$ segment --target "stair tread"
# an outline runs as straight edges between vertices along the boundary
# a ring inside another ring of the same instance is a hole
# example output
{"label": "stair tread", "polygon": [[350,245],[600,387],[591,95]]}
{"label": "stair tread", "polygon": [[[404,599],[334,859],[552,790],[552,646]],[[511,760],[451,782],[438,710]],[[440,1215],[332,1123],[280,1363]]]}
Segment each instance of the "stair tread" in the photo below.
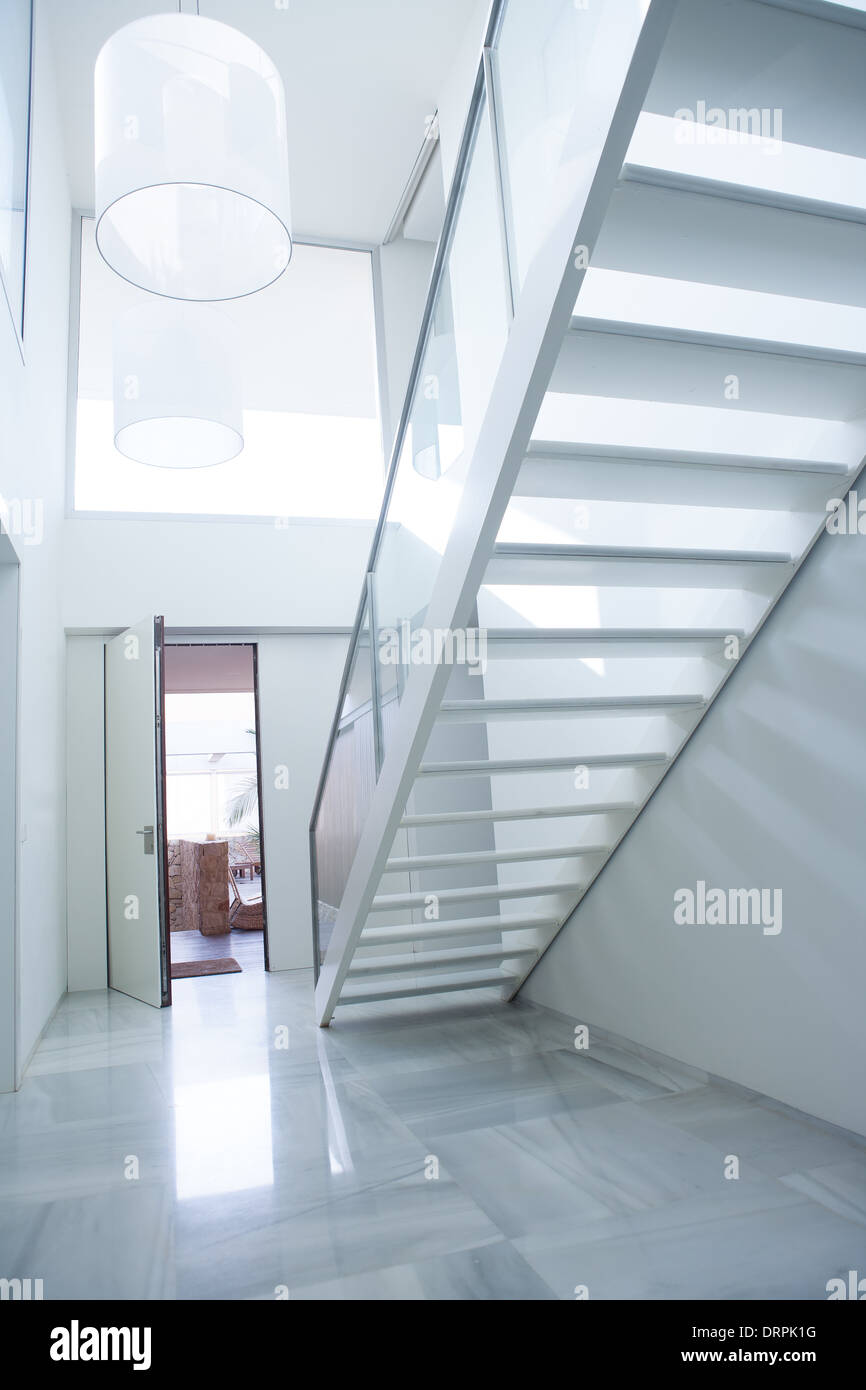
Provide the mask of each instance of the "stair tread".
{"label": "stair tread", "polygon": [[[742,462],[731,456],[697,463],[672,457],[657,459],[647,456],[548,453],[525,455],[504,521],[528,502],[531,509],[556,507],[559,516],[578,504],[585,507],[601,503],[608,511],[622,499],[630,506],[700,508],[705,515],[716,514],[721,528],[736,514],[751,524],[745,513],[775,513],[773,525],[789,526],[791,513],[821,512],[830,488],[846,489],[851,472],[847,463],[790,463],[759,460]],[[671,584],[717,583],[726,576],[708,561],[664,565],[654,560],[617,562],[608,558],[582,562],[585,570],[595,564],[599,584]],[[489,576],[501,572],[507,584],[513,567],[519,568],[519,583],[550,582],[544,575],[550,560],[488,559],[484,584],[494,582]],[[571,561],[563,560],[564,582],[575,582],[566,574]],[[705,540],[712,545],[718,542],[712,535]],[[745,544],[730,537],[730,543]],[[656,579],[655,569],[663,570]]]}
{"label": "stair tread", "polygon": [[408,923],[396,926],[363,928],[358,945],[379,945],[396,944],[403,941],[430,940],[495,931],[529,930],[537,928],[545,929],[558,926],[559,920],[555,917],[533,916],[506,918],[498,916],[488,916],[475,918],[449,919],[428,923]]}
{"label": "stair tread", "polygon": [[563,892],[582,892],[584,884],[576,882],[545,881],[540,883],[524,884],[502,884],[482,885],[463,888],[447,888],[439,890],[418,890],[401,893],[377,894],[372,901],[372,911],[382,911],[402,907],[423,906],[432,891],[439,902],[505,900],[510,898],[542,896]]}
{"label": "stair tread", "polygon": [[452,949],[405,953],[393,956],[373,956],[353,959],[349,972],[349,977],[361,977],[375,974],[408,972],[475,961],[482,962],[538,955],[538,948],[533,946],[512,946],[493,944],[481,946],[457,947]]}
{"label": "stair tread", "polygon": [[514,808],[430,813],[404,816],[401,822],[401,827],[410,827],[457,823],[474,823],[501,820],[505,821],[538,818],[549,818],[629,812],[636,813],[640,808],[638,802],[612,802],[608,803],[575,804],[565,806],[559,805],[525,808]]}
{"label": "stair tread", "polygon": [[794,212],[805,212],[818,217],[847,220],[860,223],[866,222],[866,208],[854,203],[834,200],[804,193],[774,189],[744,180],[740,183],[713,176],[709,173],[688,172],[638,160],[629,160],[624,164],[621,177],[624,181],[649,184],[659,187],[752,203]]}
{"label": "stair tread", "polygon": [[[730,131],[728,140],[720,139],[718,129],[712,141],[679,142],[670,137],[676,133],[676,118],[646,111],[639,117],[620,175],[624,180],[642,182],[793,211],[806,211],[813,215],[857,221],[866,220],[862,159],[834,150],[782,140],[768,159],[768,145],[751,137],[745,142]],[[863,11],[823,3],[820,17],[862,27],[866,21]],[[768,0],[785,6],[789,0]],[[859,200],[852,200],[851,193],[859,194]]]}
{"label": "stair tread", "polygon": [[[571,330],[584,334],[599,333],[690,344],[699,347],[731,348],[777,358],[798,357],[836,363],[866,363],[861,334],[866,318],[866,307],[737,287],[703,280],[600,267],[587,270],[571,320]],[[759,338],[753,330],[758,322],[765,333]]]}
{"label": "stair tread", "polygon": [[569,768],[574,766],[607,767],[662,764],[669,761],[669,754],[662,752],[623,753],[594,755],[578,754],[554,757],[540,757],[521,759],[488,759],[422,763],[419,769],[419,775],[445,775],[449,774],[499,772]]}
{"label": "stair tread", "polygon": [[675,561],[748,564],[792,564],[794,559],[789,552],[757,550],[716,549],[663,546],[631,546],[576,544],[547,544],[512,542],[497,542],[493,552],[495,557],[570,559],[608,559],[620,561]]}
{"label": "stair tread", "polygon": [[850,347],[825,346],[807,341],[797,342],[771,338],[746,337],[740,333],[680,326],[635,319],[613,319],[574,315],[571,329],[585,333],[594,332],[642,337],[653,340],[689,343],[695,346],[732,347],[773,356],[806,357],[823,361],[866,365],[866,352]]}
{"label": "stair tread", "polygon": [[341,1004],[385,1001],[392,999],[478,988],[514,985],[518,976],[501,969],[489,969],[476,972],[466,970],[453,976],[443,975],[433,976],[427,981],[410,986],[407,982],[357,982],[343,985],[339,1000]]}
{"label": "stair tread", "polygon": [[574,644],[584,642],[607,643],[651,643],[701,641],[722,641],[732,636],[744,641],[747,636],[746,630],[739,626],[721,627],[683,626],[662,628],[652,627],[541,628],[528,626],[503,628],[491,627],[485,628],[488,645],[498,643],[563,643]]}
{"label": "stair tread", "polygon": [[475,712],[483,713],[537,710],[541,712],[550,712],[578,710],[633,709],[655,708],[662,706],[684,707],[701,706],[707,704],[706,697],[697,694],[618,696],[600,696],[553,698],[450,700],[443,701],[439,711],[444,713]]}
{"label": "stair tread", "polygon": [[384,873],[409,872],[415,869],[461,867],[475,864],[521,862],[545,859],[556,859],[608,853],[607,845],[572,845],[570,846],[542,847],[508,850],[489,850],[423,855],[414,855],[389,859],[386,864]]}
{"label": "stair tread", "polygon": [[[533,439],[526,452],[526,459],[551,459],[556,461],[582,463],[597,461],[614,464],[643,462],[672,466],[716,469],[735,473],[742,470],[752,470],[772,472],[811,472],[845,477],[851,471],[845,464],[807,459],[787,459],[758,456],[753,457],[708,452],[700,453],[674,450],[611,448],[609,452],[603,446],[595,445],[587,450],[579,445],[552,440]],[[516,487],[514,495],[521,495]]]}

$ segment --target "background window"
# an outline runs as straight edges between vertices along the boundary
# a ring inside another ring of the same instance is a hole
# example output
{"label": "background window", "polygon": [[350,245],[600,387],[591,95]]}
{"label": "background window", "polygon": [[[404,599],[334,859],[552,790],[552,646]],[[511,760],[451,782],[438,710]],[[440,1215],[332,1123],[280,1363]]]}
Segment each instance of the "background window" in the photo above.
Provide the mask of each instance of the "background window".
{"label": "background window", "polygon": [[266,291],[217,306],[235,324],[243,382],[245,448],[231,462],[204,469],[179,470],[148,467],[127,459],[113,447],[112,364],[112,321],[126,309],[153,299],[112,273],[96,249],[93,218],[81,222],[81,271],[74,507],[78,511],[369,519],[377,517],[385,479],[378,405],[376,345],[371,256],[366,252],[296,243],[289,269]]}

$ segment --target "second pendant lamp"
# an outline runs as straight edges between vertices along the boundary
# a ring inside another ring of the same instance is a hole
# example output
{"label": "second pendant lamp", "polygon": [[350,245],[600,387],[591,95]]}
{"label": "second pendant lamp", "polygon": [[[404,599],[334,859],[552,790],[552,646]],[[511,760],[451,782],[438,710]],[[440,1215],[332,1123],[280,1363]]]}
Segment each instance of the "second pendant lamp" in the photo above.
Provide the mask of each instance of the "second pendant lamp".
{"label": "second pendant lamp", "polygon": [[171,469],[193,469],[228,462],[243,450],[241,386],[234,343],[235,327],[224,313],[209,306],[150,301],[129,310],[115,321],[113,358],[115,447],[125,456],[140,463]]}

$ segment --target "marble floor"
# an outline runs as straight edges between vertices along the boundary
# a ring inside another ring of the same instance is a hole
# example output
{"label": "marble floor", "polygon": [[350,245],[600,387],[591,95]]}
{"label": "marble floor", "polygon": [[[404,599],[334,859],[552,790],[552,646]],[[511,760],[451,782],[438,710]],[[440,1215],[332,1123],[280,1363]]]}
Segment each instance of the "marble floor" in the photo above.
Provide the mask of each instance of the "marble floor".
{"label": "marble floor", "polygon": [[[490,995],[343,1009],[329,1031],[315,1028],[309,973],[248,974],[185,980],[172,1009],[159,1012],[115,992],[79,993],[65,997],[17,1094],[0,1096],[0,1277],[43,1278],[45,1298],[206,1299],[557,1300],[585,1289],[590,1299],[825,1299],[827,1280],[866,1269],[866,1164],[862,1145],[837,1132],[673,1064],[662,1066],[602,1041],[576,1052],[571,1023],[530,1005],[506,1006]],[[739,1159],[739,1178],[724,1176],[730,1154]]]}

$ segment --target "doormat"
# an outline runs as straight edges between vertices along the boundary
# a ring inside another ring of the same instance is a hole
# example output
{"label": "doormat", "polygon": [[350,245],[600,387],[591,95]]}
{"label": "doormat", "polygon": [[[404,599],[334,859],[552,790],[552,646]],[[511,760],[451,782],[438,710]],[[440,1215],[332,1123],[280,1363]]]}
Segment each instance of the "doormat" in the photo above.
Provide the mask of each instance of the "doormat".
{"label": "doormat", "polygon": [[237,972],[241,972],[242,968],[235,958],[214,958],[194,961],[171,963],[171,978],[175,979]]}

